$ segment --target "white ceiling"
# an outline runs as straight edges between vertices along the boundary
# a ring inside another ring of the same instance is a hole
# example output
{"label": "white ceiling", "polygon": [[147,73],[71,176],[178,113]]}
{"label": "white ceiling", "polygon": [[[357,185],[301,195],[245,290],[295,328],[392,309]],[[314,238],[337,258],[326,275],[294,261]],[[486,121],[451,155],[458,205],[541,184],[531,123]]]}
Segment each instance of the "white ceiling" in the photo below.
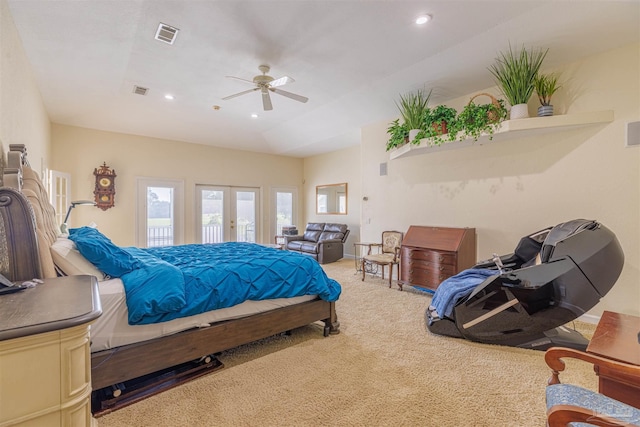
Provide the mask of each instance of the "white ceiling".
{"label": "white ceiling", "polygon": [[[597,1],[445,0],[441,1],[301,0],[279,1],[259,0],[175,0],[7,0],[51,120],[56,123],[252,151],[303,157],[359,144],[361,126],[397,117],[397,96],[424,87],[433,90],[432,105],[494,85],[488,69],[499,51],[519,46],[550,48],[543,69],[640,40],[640,1]],[[273,111],[263,112],[259,91],[226,101],[221,98],[251,88],[250,84],[224,77],[230,75],[252,80],[261,64],[271,65],[271,77],[291,76],[296,81],[282,88],[310,98],[305,104],[272,93]],[[160,22],[180,29],[173,46],[153,39]],[[421,28],[412,23],[417,14],[431,13],[433,20]],[[134,84],[149,88],[146,97],[132,93]],[[175,101],[164,100],[164,93],[174,94]],[[250,119],[250,113],[259,113],[258,119]]]}

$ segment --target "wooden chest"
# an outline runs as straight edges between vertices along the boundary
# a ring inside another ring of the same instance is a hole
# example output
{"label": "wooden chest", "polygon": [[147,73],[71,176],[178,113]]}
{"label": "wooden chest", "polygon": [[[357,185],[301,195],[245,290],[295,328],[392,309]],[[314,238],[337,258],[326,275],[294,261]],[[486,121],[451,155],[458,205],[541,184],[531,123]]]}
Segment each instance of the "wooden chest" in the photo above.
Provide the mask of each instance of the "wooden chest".
{"label": "wooden chest", "polygon": [[436,289],[442,281],[476,264],[476,235],[475,228],[455,228],[420,226],[410,226],[402,242],[400,256],[400,275],[399,286],[412,285],[432,290]]}

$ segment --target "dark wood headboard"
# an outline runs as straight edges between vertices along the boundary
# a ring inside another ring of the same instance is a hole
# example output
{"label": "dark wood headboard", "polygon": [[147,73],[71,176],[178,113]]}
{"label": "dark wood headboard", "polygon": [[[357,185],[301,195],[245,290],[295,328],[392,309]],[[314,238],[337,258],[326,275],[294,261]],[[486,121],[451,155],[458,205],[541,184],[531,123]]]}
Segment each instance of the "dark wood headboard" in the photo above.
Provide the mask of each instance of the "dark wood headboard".
{"label": "dark wood headboard", "polygon": [[30,280],[34,278],[47,278],[57,276],[49,248],[57,240],[58,232],[55,216],[55,210],[49,201],[48,196],[36,172],[31,169],[26,158],[26,146],[14,143],[7,154],[7,162],[2,172],[3,185],[0,189],[0,272],[12,281]]}
{"label": "dark wood headboard", "polygon": [[32,206],[25,196],[21,192],[22,182],[22,168],[26,161],[26,148],[12,146],[8,155],[8,161],[3,170],[3,187],[0,187],[0,254],[0,272],[10,280],[15,282],[43,277],[38,251],[35,218]]}

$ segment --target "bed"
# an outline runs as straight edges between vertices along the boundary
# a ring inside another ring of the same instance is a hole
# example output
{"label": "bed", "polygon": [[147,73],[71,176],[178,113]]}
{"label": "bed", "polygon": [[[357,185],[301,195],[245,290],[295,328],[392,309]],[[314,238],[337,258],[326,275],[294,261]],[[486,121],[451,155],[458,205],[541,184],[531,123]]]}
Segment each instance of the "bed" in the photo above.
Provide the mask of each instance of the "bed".
{"label": "bed", "polygon": [[[69,274],[88,274],[98,277],[103,314],[91,327],[91,370],[93,390],[104,389],[175,366],[204,358],[210,355],[319,321],[323,323],[324,336],[340,333],[334,302],[322,298],[317,294],[270,298],[263,301],[250,300],[228,307],[157,323],[130,325],[126,294],[127,281],[121,278],[110,279],[78,253],[78,248],[59,236],[54,209],[38,176],[28,165],[25,145],[11,145],[3,172],[3,186],[0,190],[0,204],[13,200],[19,205],[24,202],[30,212],[20,214],[30,218],[19,222],[16,212],[10,209],[0,209],[1,241],[7,251],[0,263],[0,272],[14,281],[59,276],[64,269]],[[277,257],[287,251],[254,245],[267,257]],[[315,274],[325,275],[321,269]],[[306,259],[305,255],[291,254]]]}

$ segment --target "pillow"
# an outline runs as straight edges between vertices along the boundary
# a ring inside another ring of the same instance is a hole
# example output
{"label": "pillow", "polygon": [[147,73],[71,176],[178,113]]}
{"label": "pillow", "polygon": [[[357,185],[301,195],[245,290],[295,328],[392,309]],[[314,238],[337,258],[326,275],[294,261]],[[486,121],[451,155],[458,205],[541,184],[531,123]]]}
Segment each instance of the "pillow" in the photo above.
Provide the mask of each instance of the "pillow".
{"label": "pillow", "polygon": [[82,227],[69,230],[69,239],[74,241],[80,253],[100,270],[113,277],[119,277],[140,267],[140,262],[128,252],[124,249],[112,243],[110,239],[94,228],[88,227]]}
{"label": "pillow", "polygon": [[83,275],[83,274],[95,276],[100,281],[107,279],[105,274],[99,270],[90,262],[80,254],[74,242],[64,237],[59,237],[50,247],[51,254],[55,265],[60,270],[67,276],[74,275]]}

